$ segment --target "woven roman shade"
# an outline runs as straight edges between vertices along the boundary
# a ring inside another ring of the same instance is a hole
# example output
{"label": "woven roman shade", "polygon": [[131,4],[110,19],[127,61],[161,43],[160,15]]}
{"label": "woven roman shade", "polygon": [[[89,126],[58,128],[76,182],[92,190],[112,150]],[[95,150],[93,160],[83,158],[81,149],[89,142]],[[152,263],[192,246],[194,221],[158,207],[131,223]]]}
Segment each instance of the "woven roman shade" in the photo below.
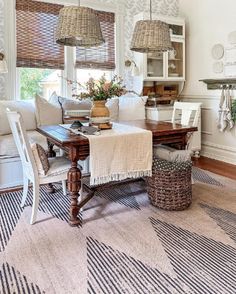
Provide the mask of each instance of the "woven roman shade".
{"label": "woven roman shade", "polygon": [[59,45],[55,41],[55,33],[59,12],[63,6],[59,5],[35,1],[29,0],[16,0],[16,28],[17,50],[17,67],[43,68],[54,69],[64,69],[64,47]]}
{"label": "woven roman shade", "polygon": [[115,14],[110,12],[96,11],[97,12],[100,23],[103,37],[106,41],[102,45],[95,47],[86,48],[78,47],[76,49],[76,68],[85,69],[92,69],[111,70],[115,70]]}

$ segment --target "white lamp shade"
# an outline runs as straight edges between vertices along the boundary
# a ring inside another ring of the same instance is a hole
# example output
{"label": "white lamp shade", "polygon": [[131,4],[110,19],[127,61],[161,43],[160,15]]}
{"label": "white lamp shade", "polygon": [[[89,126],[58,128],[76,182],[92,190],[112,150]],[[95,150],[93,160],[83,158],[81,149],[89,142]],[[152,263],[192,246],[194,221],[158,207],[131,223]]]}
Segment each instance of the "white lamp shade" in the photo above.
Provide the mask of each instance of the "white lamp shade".
{"label": "white lamp shade", "polygon": [[5,59],[1,60],[0,61],[0,73],[7,73],[8,72],[7,63]]}

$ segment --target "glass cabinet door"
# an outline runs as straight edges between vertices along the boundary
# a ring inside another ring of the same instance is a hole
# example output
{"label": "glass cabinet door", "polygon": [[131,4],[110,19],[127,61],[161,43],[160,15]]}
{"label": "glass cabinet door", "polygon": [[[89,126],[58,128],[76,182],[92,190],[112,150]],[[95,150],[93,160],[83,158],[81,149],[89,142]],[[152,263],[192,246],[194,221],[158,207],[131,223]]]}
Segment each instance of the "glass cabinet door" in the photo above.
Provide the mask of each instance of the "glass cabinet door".
{"label": "glass cabinet door", "polygon": [[148,53],[147,56],[147,77],[164,77],[164,57],[163,53]]}
{"label": "glass cabinet door", "polygon": [[184,53],[183,43],[181,42],[172,42],[172,44],[173,50],[168,52],[168,78],[182,78],[184,75],[184,63],[183,59]]}
{"label": "glass cabinet door", "polygon": [[183,37],[184,35],[184,29],[183,25],[171,24],[169,24],[170,32],[171,36],[179,37]]}

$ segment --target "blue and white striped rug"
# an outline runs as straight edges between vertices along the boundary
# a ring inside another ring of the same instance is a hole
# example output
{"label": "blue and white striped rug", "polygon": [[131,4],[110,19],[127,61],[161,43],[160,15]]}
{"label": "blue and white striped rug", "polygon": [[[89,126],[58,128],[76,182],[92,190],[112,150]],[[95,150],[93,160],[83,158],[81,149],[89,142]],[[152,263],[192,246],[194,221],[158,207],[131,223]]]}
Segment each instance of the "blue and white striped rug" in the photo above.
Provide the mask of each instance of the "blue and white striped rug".
{"label": "blue and white striped rug", "polygon": [[78,228],[71,228],[68,223],[69,196],[63,196],[60,184],[56,185],[56,194],[48,195],[44,187],[41,188],[41,199],[37,222],[34,226],[29,225],[31,210],[31,190],[26,208],[20,209],[21,191],[4,194],[0,194],[0,294],[17,293],[51,293],[62,294],[73,293],[77,294],[89,293],[116,294],[195,293],[236,294],[236,182],[199,169],[194,168],[193,202],[189,209],[179,212],[169,212],[157,209],[149,204],[144,183],[140,182],[100,190],[80,215],[82,226]]}

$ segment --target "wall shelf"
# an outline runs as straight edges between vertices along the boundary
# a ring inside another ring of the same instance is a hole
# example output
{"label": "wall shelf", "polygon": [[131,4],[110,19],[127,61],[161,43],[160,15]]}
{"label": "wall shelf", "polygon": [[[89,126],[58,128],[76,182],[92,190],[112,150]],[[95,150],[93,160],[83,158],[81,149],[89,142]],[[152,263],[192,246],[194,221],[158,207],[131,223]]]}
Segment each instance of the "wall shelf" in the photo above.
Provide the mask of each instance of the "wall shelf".
{"label": "wall shelf", "polygon": [[205,83],[206,85],[207,83],[207,89],[210,90],[215,90],[222,89],[223,86],[230,86],[231,89],[236,89],[236,78],[228,78],[224,79],[206,79],[198,80]]}

